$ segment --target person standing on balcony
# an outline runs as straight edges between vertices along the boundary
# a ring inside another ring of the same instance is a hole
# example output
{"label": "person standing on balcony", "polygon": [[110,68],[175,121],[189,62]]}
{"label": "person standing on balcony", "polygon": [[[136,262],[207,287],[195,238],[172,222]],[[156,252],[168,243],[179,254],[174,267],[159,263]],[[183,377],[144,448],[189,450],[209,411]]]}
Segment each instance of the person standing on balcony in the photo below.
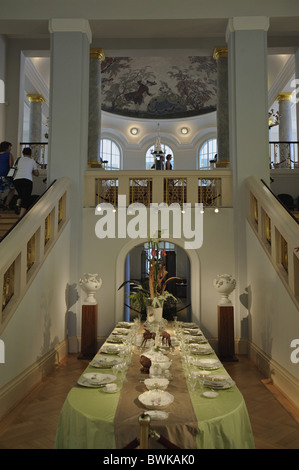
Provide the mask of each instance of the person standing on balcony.
{"label": "person standing on balcony", "polygon": [[18,198],[16,208],[15,210],[16,214],[20,214],[20,218],[25,214],[30,205],[30,202],[33,184],[32,175],[37,176],[40,174],[37,168],[37,163],[31,157],[32,153],[31,148],[27,147],[23,149],[23,156],[19,158],[18,164],[18,168],[14,180],[14,184],[18,194]]}
{"label": "person standing on balcony", "polygon": [[9,205],[15,193],[15,188],[12,180],[10,180],[7,176],[9,170],[13,165],[13,156],[11,152],[12,144],[6,141],[2,141],[0,145],[0,191],[3,192],[8,189],[9,191],[7,196],[5,202],[2,207],[3,210],[8,210],[10,209]]}
{"label": "person standing on balcony", "polygon": [[172,156],[173,155],[169,154],[166,156],[166,160],[165,169],[168,170],[172,170],[172,166],[171,162]]}

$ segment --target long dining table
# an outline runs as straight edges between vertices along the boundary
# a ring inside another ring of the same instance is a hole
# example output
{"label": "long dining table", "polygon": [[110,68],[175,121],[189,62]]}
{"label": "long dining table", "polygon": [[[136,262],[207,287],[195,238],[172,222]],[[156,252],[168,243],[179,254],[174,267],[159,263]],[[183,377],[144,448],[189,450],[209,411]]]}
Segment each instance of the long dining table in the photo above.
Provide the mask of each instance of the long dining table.
{"label": "long dining table", "polygon": [[[114,358],[120,362],[125,358],[121,351],[124,346],[121,342],[126,335],[118,336],[112,334],[118,329],[126,330],[137,326],[130,322],[124,329],[124,321],[115,328],[69,392],[61,410],[57,429],[55,445],[55,449],[124,449],[140,437],[140,417],[149,412],[140,401],[139,396],[147,390],[144,381],[150,375],[142,372],[141,357],[147,349],[135,345],[136,333],[134,337],[134,343],[130,347],[130,358],[127,362],[126,376],[119,374],[115,375],[115,368],[96,368],[97,361],[104,357]],[[244,399],[237,386],[233,381],[230,387],[213,389],[206,387],[204,378],[198,369],[198,379],[193,387],[187,378],[186,365],[182,352],[183,347],[177,339],[173,324],[169,322],[165,328],[172,339],[173,347],[164,349],[171,363],[168,373],[169,383],[166,391],[175,398],[163,412],[151,415],[150,426],[158,436],[162,436],[165,440],[149,439],[149,448],[158,449],[165,449],[165,441],[180,449],[254,449],[254,441],[249,417]],[[85,378],[98,373],[106,374],[119,388],[112,393],[103,386],[84,382]],[[211,348],[208,354],[188,354],[194,373],[197,369],[196,364],[202,358],[219,359]],[[216,370],[205,370],[206,374],[228,375],[221,362]],[[193,323],[180,324],[180,332],[184,328],[195,328]],[[204,340],[206,347],[210,348],[209,342]],[[141,337],[141,332],[136,336]]]}

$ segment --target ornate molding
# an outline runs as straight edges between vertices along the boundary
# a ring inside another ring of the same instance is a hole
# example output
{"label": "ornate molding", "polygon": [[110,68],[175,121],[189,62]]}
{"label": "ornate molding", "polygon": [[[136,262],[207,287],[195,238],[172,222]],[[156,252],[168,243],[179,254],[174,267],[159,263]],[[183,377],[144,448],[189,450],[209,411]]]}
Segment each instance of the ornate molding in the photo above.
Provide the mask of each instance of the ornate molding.
{"label": "ornate molding", "polygon": [[50,19],[49,24],[49,33],[64,32],[80,32],[86,34],[90,44],[92,41],[92,34],[90,26],[88,20],[82,19],[72,19],[60,18],[56,19]]}
{"label": "ornate molding", "polygon": [[105,56],[104,52],[102,48],[91,48],[90,51],[90,58],[92,58],[97,59],[101,61],[105,60]]}
{"label": "ornate molding", "polygon": [[278,101],[291,101],[292,96],[293,92],[282,92],[280,93],[279,93],[276,99]]}
{"label": "ornate molding", "polygon": [[228,48],[226,47],[218,47],[214,49],[213,56],[214,59],[217,60],[223,57],[228,57]]}
{"label": "ornate molding", "polygon": [[26,95],[30,103],[31,102],[36,102],[41,103],[45,102],[45,100],[41,94],[28,94]]}

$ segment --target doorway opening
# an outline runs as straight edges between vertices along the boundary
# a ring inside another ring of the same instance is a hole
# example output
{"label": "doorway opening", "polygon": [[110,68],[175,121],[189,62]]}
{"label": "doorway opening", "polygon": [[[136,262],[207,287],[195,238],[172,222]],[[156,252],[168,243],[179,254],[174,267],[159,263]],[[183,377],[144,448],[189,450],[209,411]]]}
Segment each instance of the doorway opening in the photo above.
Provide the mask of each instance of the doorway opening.
{"label": "doorway opening", "polygon": [[[167,273],[165,279],[172,277],[179,277],[180,279],[171,280],[167,285],[167,290],[177,299],[177,303],[170,299],[164,303],[163,317],[171,322],[176,316],[179,321],[190,321],[191,315],[191,292],[190,265],[189,258],[184,249],[177,245],[169,242],[161,240],[159,243],[159,250],[166,250],[165,265]],[[148,260],[150,255],[149,243],[143,243],[136,246],[128,253],[125,263],[125,280],[135,280],[140,282],[147,288],[149,264]],[[130,291],[130,287],[128,283],[125,287],[124,302],[124,317],[126,321],[131,321],[138,316],[138,312],[131,306],[129,297]],[[143,321],[146,317],[146,311],[140,312]]]}

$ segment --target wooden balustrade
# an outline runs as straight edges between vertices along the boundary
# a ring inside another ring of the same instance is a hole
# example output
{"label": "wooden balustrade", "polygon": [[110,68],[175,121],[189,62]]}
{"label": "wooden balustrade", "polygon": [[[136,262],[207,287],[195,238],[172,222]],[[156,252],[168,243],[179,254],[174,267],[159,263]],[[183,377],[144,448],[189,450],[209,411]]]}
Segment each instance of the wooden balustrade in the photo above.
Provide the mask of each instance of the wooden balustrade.
{"label": "wooden balustrade", "polygon": [[53,184],[23,218],[19,221],[17,230],[13,230],[10,234],[1,241],[0,246],[1,267],[0,268],[0,281],[2,288],[0,288],[0,334],[3,330],[24,296],[32,281],[42,265],[50,250],[58,239],[69,219],[67,202],[70,186],[70,180],[67,178],[62,178]]}
{"label": "wooden balustrade", "polygon": [[222,170],[203,171],[199,170],[154,171],[147,170],[135,171],[123,170],[109,171],[94,169],[88,169],[85,173],[85,188],[84,207],[94,207],[101,203],[109,203],[116,206],[118,201],[118,195],[122,195],[126,196],[127,205],[138,202],[148,206],[152,203],[159,203],[164,202],[169,205],[173,203],[177,203],[181,205],[188,203],[194,204],[202,202],[204,206],[219,207],[232,207],[232,175],[231,171],[226,169]]}
{"label": "wooden balustrade", "polygon": [[266,185],[255,177],[249,177],[247,181],[249,192],[249,210],[248,219],[251,226],[258,237],[262,245],[297,307],[299,309],[299,251],[298,247],[299,233],[299,225],[296,220],[292,217]]}

